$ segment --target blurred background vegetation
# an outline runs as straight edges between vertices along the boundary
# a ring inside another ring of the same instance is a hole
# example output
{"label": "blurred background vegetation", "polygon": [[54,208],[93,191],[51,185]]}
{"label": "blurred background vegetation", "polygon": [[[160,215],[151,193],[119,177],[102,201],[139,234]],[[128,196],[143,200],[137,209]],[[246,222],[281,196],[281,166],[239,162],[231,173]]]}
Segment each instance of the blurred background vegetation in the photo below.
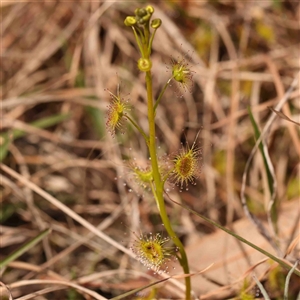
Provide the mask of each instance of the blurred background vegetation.
{"label": "blurred background vegetation", "polygon": [[[139,186],[129,172],[129,162],[145,167],[148,159],[147,150],[139,133],[129,123],[113,139],[105,128],[105,116],[110,99],[107,89],[114,92],[120,82],[122,96],[129,101],[132,116],[147,132],[147,107],[145,100],[144,75],[137,68],[138,53],[131,30],[123,25],[125,17],[133,14],[134,8],[152,4],[155,9],[154,17],[162,19],[163,25],[158,31],[153,44],[153,67],[154,89],[157,96],[170,74],[168,68],[171,59],[186,55],[195,74],[193,90],[178,97],[173,86],[168,88],[157,112],[157,141],[161,158],[171,157],[180,147],[192,144],[200,129],[197,143],[202,151],[201,173],[196,185],[180,192],[176,187],[168,185],[170,195],[196,211],[224,225],[231,226],[245,217],[240,198],[242,178],[246,162],[255,143],[255,133],[246,108],[250,106],[257,125],[261,130],[272,113],[268,107],[275,107],[299,73],[299,32],[300,6],[298,1],[287,0],[241,1],[228,0],[176,1],[147,2],[143,1],[87,1],[1,1],[1,141],[0,156],[2,163],[32,182],[54,197],[123,246],[129,248],[135,232],[152,232],[163,231],[157,208],[148,191]],[[85,239],[89,231],[43,197],[2,170],[1,181],[1,259],[5,258],[46,228],[52,228],[52,233],[1,270],[1,281],[10,286],[15,299],[70,299],[95,299],[82,291],[66,286],[51,284],[53,290],[38,296],[34,293],[45,288],[45,285],[17,284],[23,280],[46,279],[74,282],[109,298],[147,283],[142,274],[150,273],[137,262],[98,237]],[[277,180],[276,201],[276,217],[286,217],[277,227],[281,251],[285,253],[292,240],[298,235],[300,180],[300,145],[299,126],[277,116],[267,135],[266,142]],[[246,196],[250,211],[261,220],[265,222],[270,195],[265,167],[258,151],[251,165],[246,188]],[[196,216],[168,203],[169,214],[175,229],[187,247],[204,238],[208,241],[217,231]],[[244,299],[255,299],[256,288],[240,281],[238,286],[230,285],[246,271],[229,275],[226,281],[216,278],[205,278],[209,285],[196,285],[195,290],[200,299],[227,299],[235,296]],[[268,268],[260,278],[272,299],[282,299],[284,282],[287,272],[281,269]],[[300,120],[299,85],[291,94],[281,112],[296,122]],[[291,299],[295,299],[298,291],[297,278],[292,277],[290,288]],[[171,295],[167,289],[161,288],[157,297],[180,299],[179,294]],[[297,242],[287,258],[293,263],[299,252]],[[285,204],[292,205],[293,217],[283,215]],[[223,286],[228,294],[208,296]],[[193,271],[201,269],[196,261],[192,261]],[[201,260],[201,249],[197,249],[198,259]],[[214,243],[216,249],[224,246]],[[256,230],[253,239],[260,234]]]}

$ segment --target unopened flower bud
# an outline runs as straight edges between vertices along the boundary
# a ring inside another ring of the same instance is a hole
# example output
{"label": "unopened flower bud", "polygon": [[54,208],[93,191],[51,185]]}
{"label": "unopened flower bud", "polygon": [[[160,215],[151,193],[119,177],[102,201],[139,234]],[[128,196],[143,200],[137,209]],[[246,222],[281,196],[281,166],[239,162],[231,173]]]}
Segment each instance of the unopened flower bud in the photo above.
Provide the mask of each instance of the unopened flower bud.
{"label": "unopened flower bud", "polygon": [[147,12],[152,15],[154,11],[154,8],[150,5],[149,4],[146,8]]}
{"label": "unopened flower bud", "polygon": [[130,27],[135,25],[137,21],[136,20],[134,16],[127,16],[125,20],[124,21],[125,26],[126,26]]}
{"label": "unopened flower bud", "polygon": [[138,61],[138,67],[140,71],[146,72],[151,70],[152,64],[150,59],[142,58],[141,57]]}
{"label": "unopened flower bud", "polygon": [[136,9],[135,12],[136,16],[140,17],[141,18],[142,18],[148,14],[147,10],[144,8],[140,8],[142,9]]}
{"label": "unopened flower bud", "polygon": [[161,19],[153,19],[151,23],[151,27],[155,29],[159,28],[160,27],[162,23]]}
{"label": "unopened flower bud", "polygon": [[151,16],[152,15],[148,14],[146,15],[142,18],[140,19],[140,23],[143,24],[144,24],[150,20]]}
{"label": "unopened flower bud", "polygon": [[143,25],[150,21],[151,16],[152,15],[148,14],[144,16],[143,17],[138,19],[138,23],[141,25]]}

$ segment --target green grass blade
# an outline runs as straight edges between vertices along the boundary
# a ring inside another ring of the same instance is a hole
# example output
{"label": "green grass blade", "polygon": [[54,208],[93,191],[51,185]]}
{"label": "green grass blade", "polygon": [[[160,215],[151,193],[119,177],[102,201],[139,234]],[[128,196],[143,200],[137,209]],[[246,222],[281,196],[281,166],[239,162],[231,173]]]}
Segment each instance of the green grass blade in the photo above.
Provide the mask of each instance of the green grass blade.
{"label": "green grass blade", "polygon": [[105,123],[105,117],[102,111],[97,108],[89,106],[86,106],[85,109],[88,114],[89,115],[94,126],[94,128],[99,138],[101,139],[105,136],[106,132]]}
{"label": "green grass blade", "polygon": [[14,252],[8,256],[2,261],[0,263],[0,269],[4,268],[6,266],[11,262],[15,260],[30,249],[43,239],[46,236],[51,232],[51,229],[47,229],[43,231],[37,236],[30,241],[21,246],[21,247]]}
{"label": "green grass blade", "polygon": [[[2,143],[0,149],[0,162],[2,162],[7,155],[9,145],[12,140],[22,137],[26,135],[26,132],[22,130],[18,129],[13,129],[10,133],[6,133],[0,134],[0,138],[2,139]],[[55,115],[51,115],[53,116],[43,118],[39,120],[33,122],[28,125],[30,125],[37,128],[46,128],[58,124],[67,119],[70,117],[70,114],[59,114]]]}
{"label": "green grass blade", "polygon": [[[230,230],[202,215],[193,210],[186,206],[171,199],[168,194],[168,198],[174,203],[180,206],[190,212],[194,214],[208,222],[210,224],[218,228],[232,236],[251,247],[252,248],[258,251],[271,259],[276,262],[284,268],[291,271],[292,267],[284,261],[268,252],[259,247],[240,236]],[[300,271],[296,268],[293,272],[298,276],[300,277]]]}
{"label": "green grass blade", "polygon": [[[263,158],[264,165],[266,170],[268,181],[268,185],[271,196],[274,192],[273,185],[273,178],[272,173],[269,167],[265,153],[263,148],[263,144],[264,143],[260,142],[259,147],[259,149]],[[248,107],[248,111],[251,122],[254,130],[255,138],[257,140],[258,140],[261,134],[253,115],[250,107]]]}
{"label": "green grass blade", "polygon": [[[50,127],[54,125],[58,124],[67,119],[70,117],[70,114],[58,114],[47,117],[37,120],[29,124],[30,125],[37,128],[45,128]],[[22,130],[16,129],[17,130],[13,130],[13,137],[14,139],[19,138],[27,134],[23,131]]]}
{"label": "green grass blade", "polygon": [[15,204],[9,203],[7,204],[1,203],[0,218],[0,224],[4,224],[5,221],[13,215],[17,208]]}
{"label": "green grass blade", "polygon": [[0,161],[1,163],[6,156],[7,156],[8,149],[10,142],[10,140],[8,134],[3,134],[1,135],[0,136],[1,140],[2,138],[0,149]]}

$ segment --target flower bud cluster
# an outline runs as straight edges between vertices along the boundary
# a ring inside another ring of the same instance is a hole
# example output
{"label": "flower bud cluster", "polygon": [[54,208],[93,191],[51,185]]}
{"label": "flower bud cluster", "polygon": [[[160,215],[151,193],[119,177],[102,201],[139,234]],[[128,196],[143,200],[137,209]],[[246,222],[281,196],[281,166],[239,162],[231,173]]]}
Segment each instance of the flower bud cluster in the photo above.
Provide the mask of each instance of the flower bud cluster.
{"label": "flower bud cluster", "polygon": [[[141,58],[138,61],[138,66],[139,70],[143,72],[147,72],[151,70],[152,63],[149,57],[151,53],[152,44],[153,40],[156,30],[160,27],[162,22],[161,19],[154,19],[150,22],[151,17],[154,12],[154,8],[150,5],[146,6],[148,7],[142,8],[137,8],[135,11],[135,16],[127,16],[124,21],[124,24],[129,27],[132,27],[141,54]],[[151,34],[149,26],[151,26],[154,30]]]}
{"label": "flower bud cluster", "polygon": [[124,22],[125,25],[128,26],[140,25],[144,25],[148,23],[149,22],[154,11],[154,8],[150,5],[149,5],[145,8],[137,8],[135,11],[135,16],[127,16]]}

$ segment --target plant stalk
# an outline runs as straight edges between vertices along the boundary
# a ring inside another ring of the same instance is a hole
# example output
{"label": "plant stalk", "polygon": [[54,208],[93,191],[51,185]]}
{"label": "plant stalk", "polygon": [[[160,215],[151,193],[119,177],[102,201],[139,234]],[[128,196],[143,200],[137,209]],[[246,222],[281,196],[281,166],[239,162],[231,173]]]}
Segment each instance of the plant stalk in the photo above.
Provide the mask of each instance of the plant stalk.
{"label": "plant stalk", "polygon": [[[159,170],[156,150],[155,123],[155,114],[153,102],[152,79],[151,71],[146,72],[146,73],[146,81],[148,109],[149,136],[149,150],[155,187],[153,190],[155,199],[156,199],[162,221],[167,232],[170,237],[178,248],[180,253],[179,261],[183,269],[185,274],[189,274],[189,269],[186,252],[183,245],[172,228],[170,221],[167,214],[164,200],[163,195],[163,191],[164,183],[161,178]],[[186,300],[191,300],[191,284],[190,277],[185,277],[186,293]]]}

